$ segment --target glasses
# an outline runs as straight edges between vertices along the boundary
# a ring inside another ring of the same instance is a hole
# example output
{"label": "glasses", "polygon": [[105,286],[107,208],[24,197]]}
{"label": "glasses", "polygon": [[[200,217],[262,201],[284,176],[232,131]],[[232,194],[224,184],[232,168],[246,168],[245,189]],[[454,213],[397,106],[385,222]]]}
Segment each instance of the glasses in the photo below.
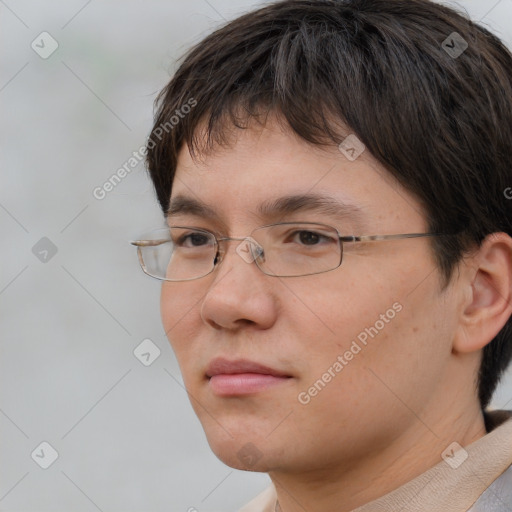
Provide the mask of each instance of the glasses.
{"label": "glasses", "polygon": [[225,252],[225,242],[232,240],[241,241],[235,250],[246,263],[255,262],[258,268],[266,275],[278,277],[296,277],[324,273],[338,268],[342,264],[344,243],[367,242],[438,236],[436,233],[422,233],[354,236],[342,236],[336,228],[324,224],[307,222],[285,222],[258,227],[247,237],[219,237],[207,230],[193,227],[179,226],[155,230],[141,240],[131,241],[132,245],[136,246],[141,267],[147,275],[161,280],[173,282],[195,280],[210,274],[223,259]]}

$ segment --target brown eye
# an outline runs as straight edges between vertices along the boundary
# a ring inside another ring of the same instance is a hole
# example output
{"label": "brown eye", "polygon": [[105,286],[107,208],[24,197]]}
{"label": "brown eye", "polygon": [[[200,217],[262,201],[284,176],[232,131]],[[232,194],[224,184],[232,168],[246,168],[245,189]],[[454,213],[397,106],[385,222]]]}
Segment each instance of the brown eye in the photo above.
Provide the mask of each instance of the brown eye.
{"label": "brown eye", "polygon": [[196,232],[191,233],[187,234],[181,236],[174,242],[176,246],[181,247],[201,247],[209,245],[212,245],[212,237],[204,233]]}
{"label": "brown eye", "polygon": [[319,245],[323,243],[329,243],[334,241],[331,237],[314,231],[305,230],[302,230],[291,233],[291,237],[292,241],[297,241],[301,245],[308,246],[312,246]]}
{"label": "brown eye", "polygon": [[320,236],[316,233],[309,231],[301,231],[300,234],[300,238],[299,236],[301,243],[302,243],[306,245],[314,245],[318,243],[320,238]]}

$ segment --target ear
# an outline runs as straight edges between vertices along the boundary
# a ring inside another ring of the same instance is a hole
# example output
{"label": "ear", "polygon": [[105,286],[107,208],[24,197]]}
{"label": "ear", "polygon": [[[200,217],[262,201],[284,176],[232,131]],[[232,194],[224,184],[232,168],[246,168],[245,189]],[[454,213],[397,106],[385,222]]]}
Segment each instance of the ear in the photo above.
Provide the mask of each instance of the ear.
{"label": "ear", "polygon": [[464,276],[459,284],[464,287],[465,300],[459,326],[455,337],[453,349],[458,352],[467,353],[479,350],[491,342],[504,326],[512,313],[512,238],[505,233],[494,233],[487,236],[479,248],[461,263],[465,270],[460,273]]}

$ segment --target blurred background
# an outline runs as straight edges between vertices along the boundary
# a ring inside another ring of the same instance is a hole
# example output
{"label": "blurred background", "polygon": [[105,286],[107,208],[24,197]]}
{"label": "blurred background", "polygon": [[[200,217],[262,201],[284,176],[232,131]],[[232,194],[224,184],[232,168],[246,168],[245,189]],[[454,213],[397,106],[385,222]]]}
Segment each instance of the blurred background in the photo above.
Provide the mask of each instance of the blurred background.
{"label": "blurred background", "polygon": [[[138,152],[150,132],[155,94],[167,83],[181,55],[193,44],[220,25],[263,2],[244,0],[103,0],[53,0],[49,2],[0,0],[0,47],[1,155],[0,222],[3,249],[0,276],[0,430],[2,449],[0,464],[0,510],[5,512],[94,511],[188,512],[193,507],[199,512],[235,511],[269,484],[268,476],[234,470],[221,463],[211,452],[183,388],[178,366],[164,333],[159,316],[159,282],[143,275],[130,240],[164,223]],[[512,0],[475,0],[456,3],[512,46]],[[493,406],[512,408],[512,375],[510,371],[494,398]],[[104,185],[123,165],[126,173],[116,186]]]}

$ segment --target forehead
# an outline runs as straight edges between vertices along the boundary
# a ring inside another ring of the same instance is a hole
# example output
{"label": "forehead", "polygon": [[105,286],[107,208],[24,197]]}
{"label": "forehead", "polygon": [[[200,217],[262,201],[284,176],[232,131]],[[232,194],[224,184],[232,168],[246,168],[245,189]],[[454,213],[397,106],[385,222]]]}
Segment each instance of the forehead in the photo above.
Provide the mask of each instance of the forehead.
{"label": "forehead", "polygon": [[169,211],[171,215],[190,215],[212,218],[250,219],[259,222],[273,219],[267,218],[293,212],[311,211],[339,218],[350,218],[361,224],[378,221],[387,218],[407,218],[414,214],[422,220],[422,212],[418,203],[368,151],[364,151],[357,159],[351,160],[336,146],[319,146],[308,143],[280,124],[270,121],[264,126],[256,125],[246,129],[233,130],[228,145],[215,147],[210,151],[192,156],[186,144],[181,148],[175,173]]}

